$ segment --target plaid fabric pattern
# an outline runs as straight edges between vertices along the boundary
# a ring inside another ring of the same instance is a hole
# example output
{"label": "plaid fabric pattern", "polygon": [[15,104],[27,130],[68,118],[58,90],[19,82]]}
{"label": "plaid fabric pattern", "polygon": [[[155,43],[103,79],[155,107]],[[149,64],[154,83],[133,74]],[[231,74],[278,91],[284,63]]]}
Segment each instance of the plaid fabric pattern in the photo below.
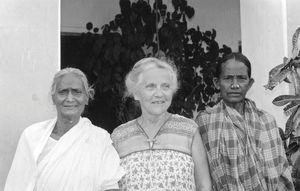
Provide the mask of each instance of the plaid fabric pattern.
{"label": "plaid fabric pattern", "polygon": [[231,191],[277,191],[294,190],[288,163],[286,159],[285,153],[276,123],[272,116],[261,110],[257,109],[254,102],[247,99],[245,101],[245,113],[242,117],[236,110],[229,107],[221,100],[217,105],[202,112],[197,116],[196,121],[199,127],[203,142],[207,150],[214,190]]}

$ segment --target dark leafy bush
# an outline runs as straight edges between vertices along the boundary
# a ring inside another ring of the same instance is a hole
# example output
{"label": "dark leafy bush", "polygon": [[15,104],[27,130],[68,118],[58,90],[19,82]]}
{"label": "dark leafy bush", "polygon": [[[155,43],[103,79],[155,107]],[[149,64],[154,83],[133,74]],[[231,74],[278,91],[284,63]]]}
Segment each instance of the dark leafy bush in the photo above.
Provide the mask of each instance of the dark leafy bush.
{"label": "dark leafy bush", "polygon": [[[123,123],[138,116],[140,112],[135,102],[131,99],[124,99],[124,78],[135,62],[145,57],[152,56],[161,57],[166,57],[174,62],[179,70],[179,78],[181,84],[180,88],[174,97],[171,107],[169,109],[170,112],[180,114],[190,118],[194,116],[194,112],[201,110],[207,105],[211,106],[218,100],[218,93],[214,86],[212,81],[217,62],[223,54],[231,53],[231,49],[224,45],[221,48],[216,41],[216,30],[202,32],[199,27],[193,28],[188,28],[187,25],[188,20],[193,18],[195,12],[194,8],[188,5],[186,0],[171,0],[175,10],[172,12],[167,11],[167,5],[161,0],[156,0],[152,7],[147,1],[139,0],[132,3],[128,0],[121,0],[119,2],[121,13],[116,15],[114,19],[102,27],[102,34],[90,34],[91,24],[87,25],[88,32],[82,35],[82,39],[80,52],[82,52],[82,63],[79,67],[87,74],[89,79],[95,87],[96,92],[94,104],[101,99],[105,99],[108,104],[114,112],[117,121],[116,125]],[[93,111],[88,108],[87,115],[92,115]]]}

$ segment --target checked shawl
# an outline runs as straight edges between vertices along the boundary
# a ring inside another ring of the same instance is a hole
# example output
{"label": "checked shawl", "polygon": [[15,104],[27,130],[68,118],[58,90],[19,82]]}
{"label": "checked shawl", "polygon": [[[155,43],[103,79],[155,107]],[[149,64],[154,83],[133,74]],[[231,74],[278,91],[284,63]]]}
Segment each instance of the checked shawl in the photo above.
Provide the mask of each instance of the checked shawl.
{"label": "checked shawl", "polygon": [[207,151],[214,190],[231,191],[266,191],[275,191],[294,190],[291,177],[288,163],[286,159],[285,153],[276,123],[272,116],[261,110],[257,109],[254,102],[247,99],[245,101],[245,113],[243,117],[234,109],[227,106],[222,100],[215,106],[201,113],[197,116],[196,121],[199,127],[203,142]]}

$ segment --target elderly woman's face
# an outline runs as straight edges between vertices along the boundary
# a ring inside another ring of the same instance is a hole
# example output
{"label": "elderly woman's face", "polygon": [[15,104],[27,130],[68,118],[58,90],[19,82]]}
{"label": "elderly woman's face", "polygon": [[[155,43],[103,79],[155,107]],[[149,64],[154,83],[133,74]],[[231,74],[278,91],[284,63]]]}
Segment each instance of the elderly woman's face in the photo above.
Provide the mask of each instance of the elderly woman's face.
{"label": "elderly woman's face", "polygon": [[139,86],[138,91],[135,96],[135,100],[139,100],[143,114],[147,113],[151,115],[160,115],[167,111],[171,103],[173,94],[172,82],[170,74],[168,70],[164,69],[157,68],[153,68],[144,72],[141,76],[141,81]]}
{"label": "elderly woman's face", "polygon": [[72,74],[66,74],[57,82],[56,87],[55,94],[52,96],[53,102],[56,106],[57,111],[58,115],[62,117],[73,118],[79,118],[84,110],[84,108],[88,101],[88,98],[84,90],[83,84],[81,80],[76,75]]}

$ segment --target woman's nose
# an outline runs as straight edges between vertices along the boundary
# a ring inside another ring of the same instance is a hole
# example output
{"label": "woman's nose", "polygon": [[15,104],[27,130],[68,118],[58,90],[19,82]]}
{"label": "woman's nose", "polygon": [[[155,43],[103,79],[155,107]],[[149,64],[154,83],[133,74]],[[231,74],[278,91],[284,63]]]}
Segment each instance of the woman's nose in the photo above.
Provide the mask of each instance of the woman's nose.
{"label": "woman's nose", "polygon": [[68,102],[69,101],[73,101],[74,98],[72,93],[73,92],[69,91],[66,98]]}
{"label": "woman's nose", "polygon": [[157,88],[155,92],[155,96],[158,96],[159,97],[163,95],[161,88]]}
{"label": "woman's nose", "polygon": [[240,87],[238,82],[236,78],[235,77],[232,81],[231,88],[234,89],[238,89]]}

